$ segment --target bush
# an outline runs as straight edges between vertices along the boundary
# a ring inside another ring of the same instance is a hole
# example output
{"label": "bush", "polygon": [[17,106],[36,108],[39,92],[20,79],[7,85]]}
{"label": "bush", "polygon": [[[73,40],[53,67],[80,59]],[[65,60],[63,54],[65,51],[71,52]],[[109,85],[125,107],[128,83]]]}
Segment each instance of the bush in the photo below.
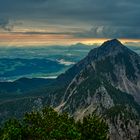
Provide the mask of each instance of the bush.
{"label": "bush", "polygon": [[0,139],[3,140],[107,140],[108,128],[108,127],[104,121],[100,118],[94,115],[95,114],[84,117],[82,121],[80,121],[76,122],[73,117],[71,117],[66,113],[61,113],[59,114],[51,108],[45,107],[47,108],[43,108],[41,112],[36,112],[26,113],[22,121],[20,121],[16,119],[10,119],[9,121],[5,122],[4,126],[0,129],[0,135],[1,133]]}

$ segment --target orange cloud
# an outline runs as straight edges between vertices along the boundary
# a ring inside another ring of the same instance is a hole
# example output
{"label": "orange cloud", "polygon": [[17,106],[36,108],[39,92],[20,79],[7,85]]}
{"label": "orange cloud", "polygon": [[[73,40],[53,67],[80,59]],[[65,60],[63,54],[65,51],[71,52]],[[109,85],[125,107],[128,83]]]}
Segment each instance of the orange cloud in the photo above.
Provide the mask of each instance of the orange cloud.
{"label": "orange cloud", "polygon": [[[74,38],[72,35],[68,34],[38,34],[34,34],[16,33],[0,33],[0,46],[39,46],[46,45],[44,46],[51,45],[68,45],[78,43],[80,42],[86,44],[91,44],[98,43],[100,44],[107,40],[106,38],[99,39],[95,38]],[[134,42],[140,42],[140,40],[136,39],[119,39],[123,42],[121,43]]]}

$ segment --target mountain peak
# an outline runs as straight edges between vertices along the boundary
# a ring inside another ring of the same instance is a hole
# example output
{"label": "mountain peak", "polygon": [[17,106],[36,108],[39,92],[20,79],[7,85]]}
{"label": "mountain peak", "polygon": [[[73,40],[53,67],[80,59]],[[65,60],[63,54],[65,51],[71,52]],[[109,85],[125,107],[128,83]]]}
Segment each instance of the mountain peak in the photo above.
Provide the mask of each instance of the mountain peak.
{"label": "mountain peak", "polygon": [[115,44],[121,44],[121,42],[117,39],[112,39],[105,42],[117,43]]}
{"label": "mountain peak", "polygon": [[123,53],[127,51],[129,51],[129,49],[123,45],[120,41],[116,39],[111,39],[113,40],[109,40],[105,42],[99,47],[92,50],[90,52],[88,56],[93,58],[94,59],[100,58],[110,55],[115,55],[119,53]]}
{"label": "mountain peak", "polygon": [[116,39],[111,39],[113,40],[109,40],[105,42],[100,46],[102,47],[113,48],[113,49],[117,48],[121,48],[125,46],[120,42],[120,41]]}

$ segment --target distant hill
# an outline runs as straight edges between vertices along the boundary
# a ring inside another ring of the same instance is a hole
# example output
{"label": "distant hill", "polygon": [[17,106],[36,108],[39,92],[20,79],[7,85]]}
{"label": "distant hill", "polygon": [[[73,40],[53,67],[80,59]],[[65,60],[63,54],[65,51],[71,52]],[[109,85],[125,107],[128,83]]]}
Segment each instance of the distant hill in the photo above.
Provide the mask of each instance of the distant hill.
{"label": "distant hill", "polygon": [[52,74],[52,75],[56,73],[56,75],[61,71],[62,71],[68,67],[67,65],[61,64],[54,60],[46,59],[28,59],[14,58],[16,59],[1,58],[0,61],[0,80],[1,82],[4,81],[11,79],[11,80],[15,78],[16,79],[18,79],[18,77],[35,77],[40,75],[41,78],[41,75],[48,74],[48,76]]}
{"label": "distant hill", "polygon": [[25,77],[34,78],[46,76],[57,76],[65,71],[71,66],[75,63],[76,63],[84,57],[92,48],[92,46],[90,46],[78,43],[78,44],[73,45],[69,46],[60,46],[34,47],[26,47],[22,47],[0,48],[0,81],[13,80],[20,79],[18,78]]}
{"label": "distant hill", "polygon": [[3,94],[7,94],[11,95],[9,94],[13,95],[11,94],[16,95],[24,95],[24,94],[29,92],[31,91],[47,85],[48,84],[53,81],[53,79],[49,79],[37,78],[30,78],[32,79],[26,78],[21,78],[13,82],[0,82],[0,95],[3,96],[5,95]]}

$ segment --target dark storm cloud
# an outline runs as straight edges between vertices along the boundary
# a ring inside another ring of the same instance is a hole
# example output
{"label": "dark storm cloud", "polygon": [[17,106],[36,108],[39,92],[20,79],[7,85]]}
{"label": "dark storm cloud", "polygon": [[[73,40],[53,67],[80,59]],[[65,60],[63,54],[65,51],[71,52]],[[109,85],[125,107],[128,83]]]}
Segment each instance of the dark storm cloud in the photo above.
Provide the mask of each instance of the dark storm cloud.
{"label": "dark storm cloud", "polygon": [[140,28],[139,30],[140,21],[139,17],[140,11],[140,1],[138,0],[0,0],[0,18],[8,18],[16,20],[16,19],[31,20],[47,20],[48,24],[61,25],[79,25],[79,26],[83,25],[90,28],[92,25],[92,28],[88,31],[75,34],[73,35],[76,37],[108,37],[127,38],[140,38]]}
{"label": "dark storm cloud", "polygon": [[0,19],[0,28],[6,31],[12,31],[12,30],[14,26],[14,25],[10,23],[11,22],[7,19],[2,19],[4,18]]}
{"label": "dark storm cloud", "polygon": [[13,31],[14,27],[14,26],[21,25],[23,24],[19,22],[12,20],[14,21],[11,21],[7,18],[1,18],[0,21],[0,29],[4,30],[5,31],[9,32]]}
{"label": "dark storm cloud", "polygon": [[[18,33],[30,35],[76,35],[70,32],[38,32],[34,31],[32,32],[19,32]],[[17,32],[13,32],[11,33],[16,34]]]}
{"label": "dark storm cloud", "polygon": [[113,26],[96,26],[92,27],[89,31],[78,33],[77,32],[74,36],[78,38],[122,38],[135,39],[139,39],[140,37],[140,30],[138,29],[139,28],[134,26],[134,27],[129,26],[131,27],[122,27],[124,26],[120,27],[122,26],[117,27],[112,25]]}

